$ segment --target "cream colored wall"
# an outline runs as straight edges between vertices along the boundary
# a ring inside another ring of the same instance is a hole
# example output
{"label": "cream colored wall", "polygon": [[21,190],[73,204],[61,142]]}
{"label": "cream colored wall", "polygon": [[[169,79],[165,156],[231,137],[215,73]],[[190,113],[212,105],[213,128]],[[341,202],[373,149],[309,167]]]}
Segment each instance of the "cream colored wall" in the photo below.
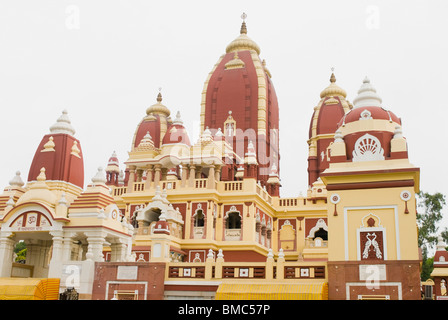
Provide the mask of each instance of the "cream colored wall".
{"label": "cream colored wall", "polygon": [[[418,260],[418,254],[417,231],[416,225],[415,196],[412,188],[384,188],[380,189],[372,189],[352,190],[329,192],[329,199],[334,194],[338,194],[341,199],[336,208],[337,212],[337,216],[333,216],[334,208],[334,204],[329,201],[328,206],[329,214],[328,219],[329,231],[329,261],[359,260],[357,243],[358,239],[357,230],[361,227],[363,218],[368,215],[372,214],[378,217],[381,225],[385,230],[385,236],[387,243],[387,260]],[[401,200],[400,195],[403,190],[409,191],[413,195],[407,205],[409,213],[405,214],[405,202]]]}

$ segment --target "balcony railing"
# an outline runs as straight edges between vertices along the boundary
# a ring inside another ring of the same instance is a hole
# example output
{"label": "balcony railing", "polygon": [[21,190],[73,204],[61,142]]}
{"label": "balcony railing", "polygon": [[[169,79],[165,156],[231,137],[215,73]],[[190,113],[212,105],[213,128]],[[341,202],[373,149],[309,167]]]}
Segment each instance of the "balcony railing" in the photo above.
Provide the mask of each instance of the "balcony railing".
{"label": "balcony railing", "polygon": [[191,279],[198,280],[243,279],[289,280],[295,280],[299,279],[304,281],[323,280],[327,279],[326,261],[300,261],[288,262],[280,259],[263,262],[224,262],[223,259],[219,261],[214,259],[208,259],[204,262],[172,262],[168,264],[166,276],[166,280],[182,279],[185,280]]}
{"label": "balcony railing", "polygon": [[241,238],[241,229],[225,229],[225,240],[228,241],[239,241]]}

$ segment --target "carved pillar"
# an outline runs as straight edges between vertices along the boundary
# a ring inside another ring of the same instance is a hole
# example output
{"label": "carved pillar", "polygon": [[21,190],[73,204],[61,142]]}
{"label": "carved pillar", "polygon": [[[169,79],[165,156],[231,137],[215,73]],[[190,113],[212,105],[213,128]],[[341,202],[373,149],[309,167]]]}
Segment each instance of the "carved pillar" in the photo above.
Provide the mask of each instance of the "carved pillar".
{"label": "carved pillar", "polygon": [[156,164],[155,166],[154,181],[154,186],[156,189],[159,185],[161,178],[161,166],[160,164]]}
{"label": "carved pillar", "polygon": [[196,171],[195,173],[196,168],[195,165],[190,165],[190,169],[189,182],[189,187],[194,187],[195,179]]}
{"label": "carved pillar", "polygon": [[207,183],[207,187],[210,189],[214,189],[215,187],[215,169],[214,165],[211,165],[209,168],[208,179]]}
{"label": "carved pillar", "polygon": [[127,191],[128,193],[132,193],[133,191],[133,187],[135,180],[135,176],[136,168],[135,166],[131,166],[129,169],[129,177]]}
{"label": "carved pillar", "polygon": [[118,240],[117,242],[110,245],[111,249],[111,262],[122,262],[126,261],[126,251],[127,247],[126,243],[122,240]]}
{"label": "carved pillar", "polygon": [[63,248],[64,250],[63,242],[64,238],[63,237],[63,232],[61,231],[53,231],[49,233],[53,236],[52,250],[51,259],[49,265],[49,269],[48,276],[51,277],[56,277],[60,276],[63,256]]}
{"label": "carved pillar", "polygon": [[188,171],[187,172],[187,167],[186,165],[182,165],[181,182],[181,187],[185,187],[186,186]]}
{"label": "carved pillar", "polygon": [[215,181],[220,181],[221,175],[221,167],[219,166],[217,166],[215,170]]}
{"label": "carved pillar", "polygon": [[16,242],[9,237],[13,234],[10,232],[0,232],[0,277],[10,277],[12,268],[13,254],[14,244]]}
{"label": "carved pillar", "polygon": [[103,237],[99,236],[88,236],[87,240],[88,242],[88,250],[89,258],[94,261],[103,262],[104,262],[103,251],[103,244],[105,240]]}
{"label": "carved pillar", "polygon": [[153,180],[153,166],[151,165],[149,165],[146,172],[147,172],[145,187],[145,190],[150,190]]}

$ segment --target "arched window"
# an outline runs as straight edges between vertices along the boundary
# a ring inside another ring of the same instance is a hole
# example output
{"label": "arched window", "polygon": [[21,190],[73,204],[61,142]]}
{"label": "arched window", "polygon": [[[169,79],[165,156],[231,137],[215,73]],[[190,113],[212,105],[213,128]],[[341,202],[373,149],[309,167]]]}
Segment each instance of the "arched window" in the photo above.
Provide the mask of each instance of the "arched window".
{"label": "arched window", "polygon": [[230,212],[227,217],[226,222],[226,228],[229,229],[240,229],[241,227],[241,217],[239,213],[240,212]]}
{"label": "arched window", "polygon": [[194,216],[194,227],[203,227],[204,225],[204,217],[203,210],[197,210]]}
{"label": "arched window", "polygon": [[325,229],[321,228],[319,228],[314,234],[314,238],[317,238],[318,237],[325,241],[329,240],[328,239],[328,233]]}
{"label": "arched window", "polygon": [[159,221],[159,217],[161,213],[161,210],[157,208],[152,208],[148,213],[148,225],[151,225],[152,222]]}

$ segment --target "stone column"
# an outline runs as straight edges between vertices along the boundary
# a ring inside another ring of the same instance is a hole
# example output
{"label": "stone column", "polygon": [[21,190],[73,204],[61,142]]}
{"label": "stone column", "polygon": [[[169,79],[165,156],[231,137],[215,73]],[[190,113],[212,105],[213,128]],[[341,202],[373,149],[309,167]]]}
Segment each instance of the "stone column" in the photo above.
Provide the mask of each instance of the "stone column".
{"label": "stone column", "polygon": [[149,165],[146,172],[147,172],[146,178],[145,189],[146,190],[150,190],[151,188],[152,183],[153,179],[153,166],[151,165]]}
{"label": "stone column", "polygon": [[72,260],[71,257],[71,249],[73,240],[72,237],[64,237],[62,247],[63,245],[62,254],[62,258],[60,258],[64,261],[67,261]]}
{"label": "stone column", "polygon": [[188,171],[187,172],[187,167],[186,165],[182,165],[182,174],[181,183],[181,187],[185,187],[186,186]]}
{"label": "stone column", "polygon": [[53,245],[51,259],[49,264],[49,268],[48,277],[52,278],[61,277],[62,271],[62,262],[67,261],[64,257],[64,249],[66,248],[64,244],[63,231],[53,231],[49,234],[53,236]]}
{"label": "stone column", "polygon": [[195,169],[196,169],[195,165],[190,165],[190,169],[189,182],[189,187],[194,187],[195,179],[195,174],[196,176]]}
{"label": "stone column", "polygon": [[129,169],[129,177],[127,191],[128,193],[132,193],[133,191],[133,187],[135,180],[135,174],[136,168],[135,166],[131,166]]}
{"label": "stone column", "polygon": [[221,167],[219,166],[218,165],[214,171],[215,173],[215,181],[220,181],[221,173]]}
{"label": "stone column", "polygon": [[209,168],[208,179],[207,183],[207,187],[210,189],[214,189],[215,187],[215,169],[214,165],[211,165]]}
{"label": "stone column", "polygon": [[273,254],[272,249],[270,249],[267,257],[266,266],[266,280],[273,280],[274,278],[274,258]]}
{"label": "stone column", "polygon": [[0,277],[10,277],[11,275],[13,259],[13,252],[15,241],[9,237],[13,234],[10,232],[0,232]]}
{"label": "stone column", "polygon": [[87,240],[88,242],[88,246],[87,259],[91,259],[91,260],[100,262],[104,262],[103,249],[103,244],[105,240],[104,237],[98,236],[88,236]]}
{"label": "stone column", "polygon": [[119,239],[115,243],[111,244],[111,262],[122,262],[126,261],[126,251],[127,247],[126,243],[123,240]]}
{"label": "stone column", "polygon": [[222,277],[222,271],[224,260],[224,256],[222,252],[222,248],[221,250],[220,248],[216,259],[215,270],[215,278],[217,279],[221,279]]}
{"label": "stone column", "polygon": [[162,169],[160,164],[156,164],[158,165],[155,165],[155,170],[154,183],[154,187],[157,188],[157,185],[158,187],[161,179],[161,169]]}
{"label": "stone column", "polygon": [[285,259],[283,251],[283,249],[280,249],[277,261],[276,274],[276,279],[281,280],[285,279],[284,278],[284,271]]}
{"label": "stone column", "polygon": [[211,280],[213,275],[213,270],[214,262],[214,254],[212,250],[210,249],[207,255],[205,263],[206,263],[205,268],[205,280]]}

